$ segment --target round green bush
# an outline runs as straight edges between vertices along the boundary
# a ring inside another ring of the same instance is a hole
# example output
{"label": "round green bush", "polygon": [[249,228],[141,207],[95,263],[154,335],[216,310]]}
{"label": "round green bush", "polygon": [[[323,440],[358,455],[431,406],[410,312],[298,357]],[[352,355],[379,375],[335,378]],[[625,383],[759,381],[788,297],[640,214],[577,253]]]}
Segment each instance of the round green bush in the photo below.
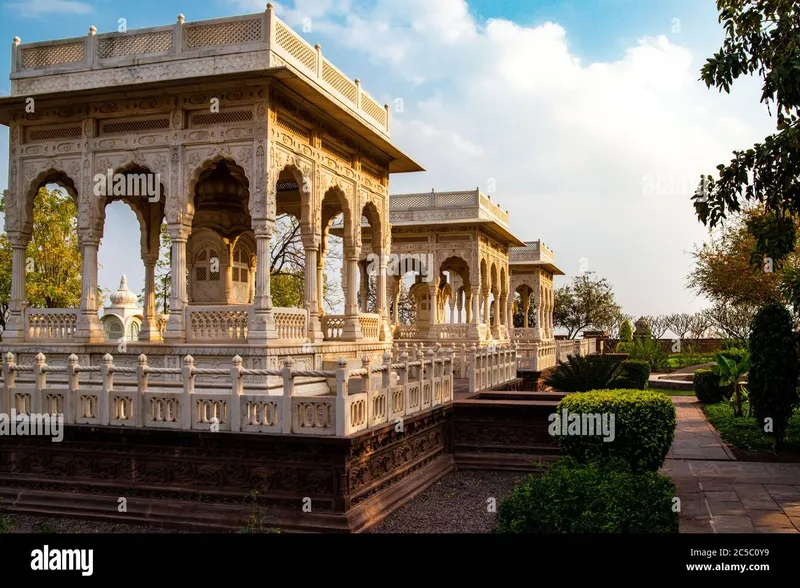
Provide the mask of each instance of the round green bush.
{"label": "round green bush", "polygon": [[679,514],[673,511],[673,500],[676,494],[673,482],[666,476],[654,472],[632,473],[623,461],[594,462],[582,466],[571,458],[562,458],[542,476],[531,476],[502,501],[498,510],[498,521],[493,533],[617,533],[622,534],[677,533],[679,528]]}
{"label": "round green bush", "polygon": [[[579,394],[570,394],[560,401],[555,415],[551,415],[550,433],[557,436],[562,454],[573,457],[581,463],[599,459],[620,458],[626,461],[634,471],[656,471],[662,465],[674,438],[676,423],[676,411],[670,398],[661,392],[634,390],[598,390]],[[613,435],[604,435],[603,423]],[[590,426],[594,426],[594,434],[591,434]]]}
{"label": "round green bush", "polygon": [[720,402],[724,399],[730,398],[733,393],[733,385],[720,386],[720,376],[716,374],[709,368],[700,368],[694,372],[693,382],[695,393],[699,401],[705,404],[712,404]]}
{"label": "round green bush", "polygon": [[646,388],[649,382],[650,368],[649,362],[642,360],[624,360],[621,365],[622,369],[620,377],[615,383],[615,388],[626,389],[637,389],[642,390]]}

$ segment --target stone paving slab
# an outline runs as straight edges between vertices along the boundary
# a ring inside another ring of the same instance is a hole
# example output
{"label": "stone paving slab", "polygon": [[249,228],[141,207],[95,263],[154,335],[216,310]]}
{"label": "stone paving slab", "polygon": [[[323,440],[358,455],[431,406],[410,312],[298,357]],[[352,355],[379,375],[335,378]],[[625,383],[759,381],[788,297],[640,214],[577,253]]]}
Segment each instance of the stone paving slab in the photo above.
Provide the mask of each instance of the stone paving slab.
{"label": "stone paving slab", "polygon": [[775,463],[739,462],[706,419],[696,398],[692,396],[675,397],[671,398],[675,405],[678,419],[675,440],[661,471],[672,477],[681,502],[680,533],[800,533],[800,463]]}

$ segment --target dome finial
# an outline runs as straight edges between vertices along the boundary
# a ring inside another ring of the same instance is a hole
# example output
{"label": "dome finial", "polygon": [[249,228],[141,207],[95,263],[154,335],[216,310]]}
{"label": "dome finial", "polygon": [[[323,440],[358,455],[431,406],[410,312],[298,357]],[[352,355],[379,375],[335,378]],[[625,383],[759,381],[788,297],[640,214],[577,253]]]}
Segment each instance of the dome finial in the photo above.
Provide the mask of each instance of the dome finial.
{"label": "dome finial", "polygon": [[120,307],[135,307],[137,303],[137,297],[133,292],[128,289],[126,275],[122,274],[119,289],[110,296],[109,298],[113,306]]}

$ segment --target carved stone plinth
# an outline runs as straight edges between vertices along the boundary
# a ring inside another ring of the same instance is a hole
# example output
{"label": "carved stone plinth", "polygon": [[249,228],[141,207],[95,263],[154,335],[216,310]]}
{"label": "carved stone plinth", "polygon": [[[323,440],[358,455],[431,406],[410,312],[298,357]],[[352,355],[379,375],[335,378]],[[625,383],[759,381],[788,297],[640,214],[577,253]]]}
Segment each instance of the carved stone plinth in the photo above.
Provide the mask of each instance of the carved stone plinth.
{"label": "carved stone plinth", "polygon": [[[205,530],[243,530],[255,508],[263,514],[265,527],[277,526],[286,531],[358,532],[368,528],[453,469],[449,451],[447,427],[451,405],[404,420],[404,433],[397,432],[394,422],[351,438],[333,438],[121,429],[108,427],[68,426],[62,443],[52,443],[49,437],[8,437],[0,446],[0,497],[10,513],[32,512],[149,523]],[[127,499],[127,513],[118,513],[119,496]]]}

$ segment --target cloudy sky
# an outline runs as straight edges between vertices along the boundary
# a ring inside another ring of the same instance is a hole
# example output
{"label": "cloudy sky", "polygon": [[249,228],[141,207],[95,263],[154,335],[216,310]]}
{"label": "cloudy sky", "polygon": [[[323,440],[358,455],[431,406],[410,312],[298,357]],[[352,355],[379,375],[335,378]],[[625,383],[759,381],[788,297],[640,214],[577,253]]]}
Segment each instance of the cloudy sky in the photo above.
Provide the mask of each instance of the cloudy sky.
{"label": "cloudy sky", "polygon": [[[691,263],[690,252],[707,237],[705,229],[697,222],[689,199],[700,173],[710,173],[735,150],[761,139],[774,129],[754,79],[741,82],[732,95],[720,94],[698,82],[701,65],[719,46],[723,35],[712,0],[297,0],[275,4],[278,15],[313,44],[321,42],[324,54],[380,102],[392,105],[392,141],[429,171],[391,177],[392,192],[469,190],[478,187],[510,212],[511,229],[523,240],[542,240],[555,251],[557,263],[567,275],[557,285],[586,269],[609,279],[625,312],[636,315],[700,310],[707,303],[684,288]],[[25,42],[84,35],[92,24],[101,32],[116,31],[119,18],[125,18],[129,29],[172,23],[181,11],[188,21],[262,11],[266,3],[253,0],[219,0],[207,2],[140,1],[13,0],[0,6],[0,63],[10,63],[9,44],[15,34]],[[116,290],[121,272],[127,273],[131,289],[138,292],[144,283],[134,215],[122,204],[109,207],[105,236],[100,251],[100,286]],[[0,129],[0,188],[7,185],[7,131]],[[0,93],[8,93],[10,85],[4,74]]]}

